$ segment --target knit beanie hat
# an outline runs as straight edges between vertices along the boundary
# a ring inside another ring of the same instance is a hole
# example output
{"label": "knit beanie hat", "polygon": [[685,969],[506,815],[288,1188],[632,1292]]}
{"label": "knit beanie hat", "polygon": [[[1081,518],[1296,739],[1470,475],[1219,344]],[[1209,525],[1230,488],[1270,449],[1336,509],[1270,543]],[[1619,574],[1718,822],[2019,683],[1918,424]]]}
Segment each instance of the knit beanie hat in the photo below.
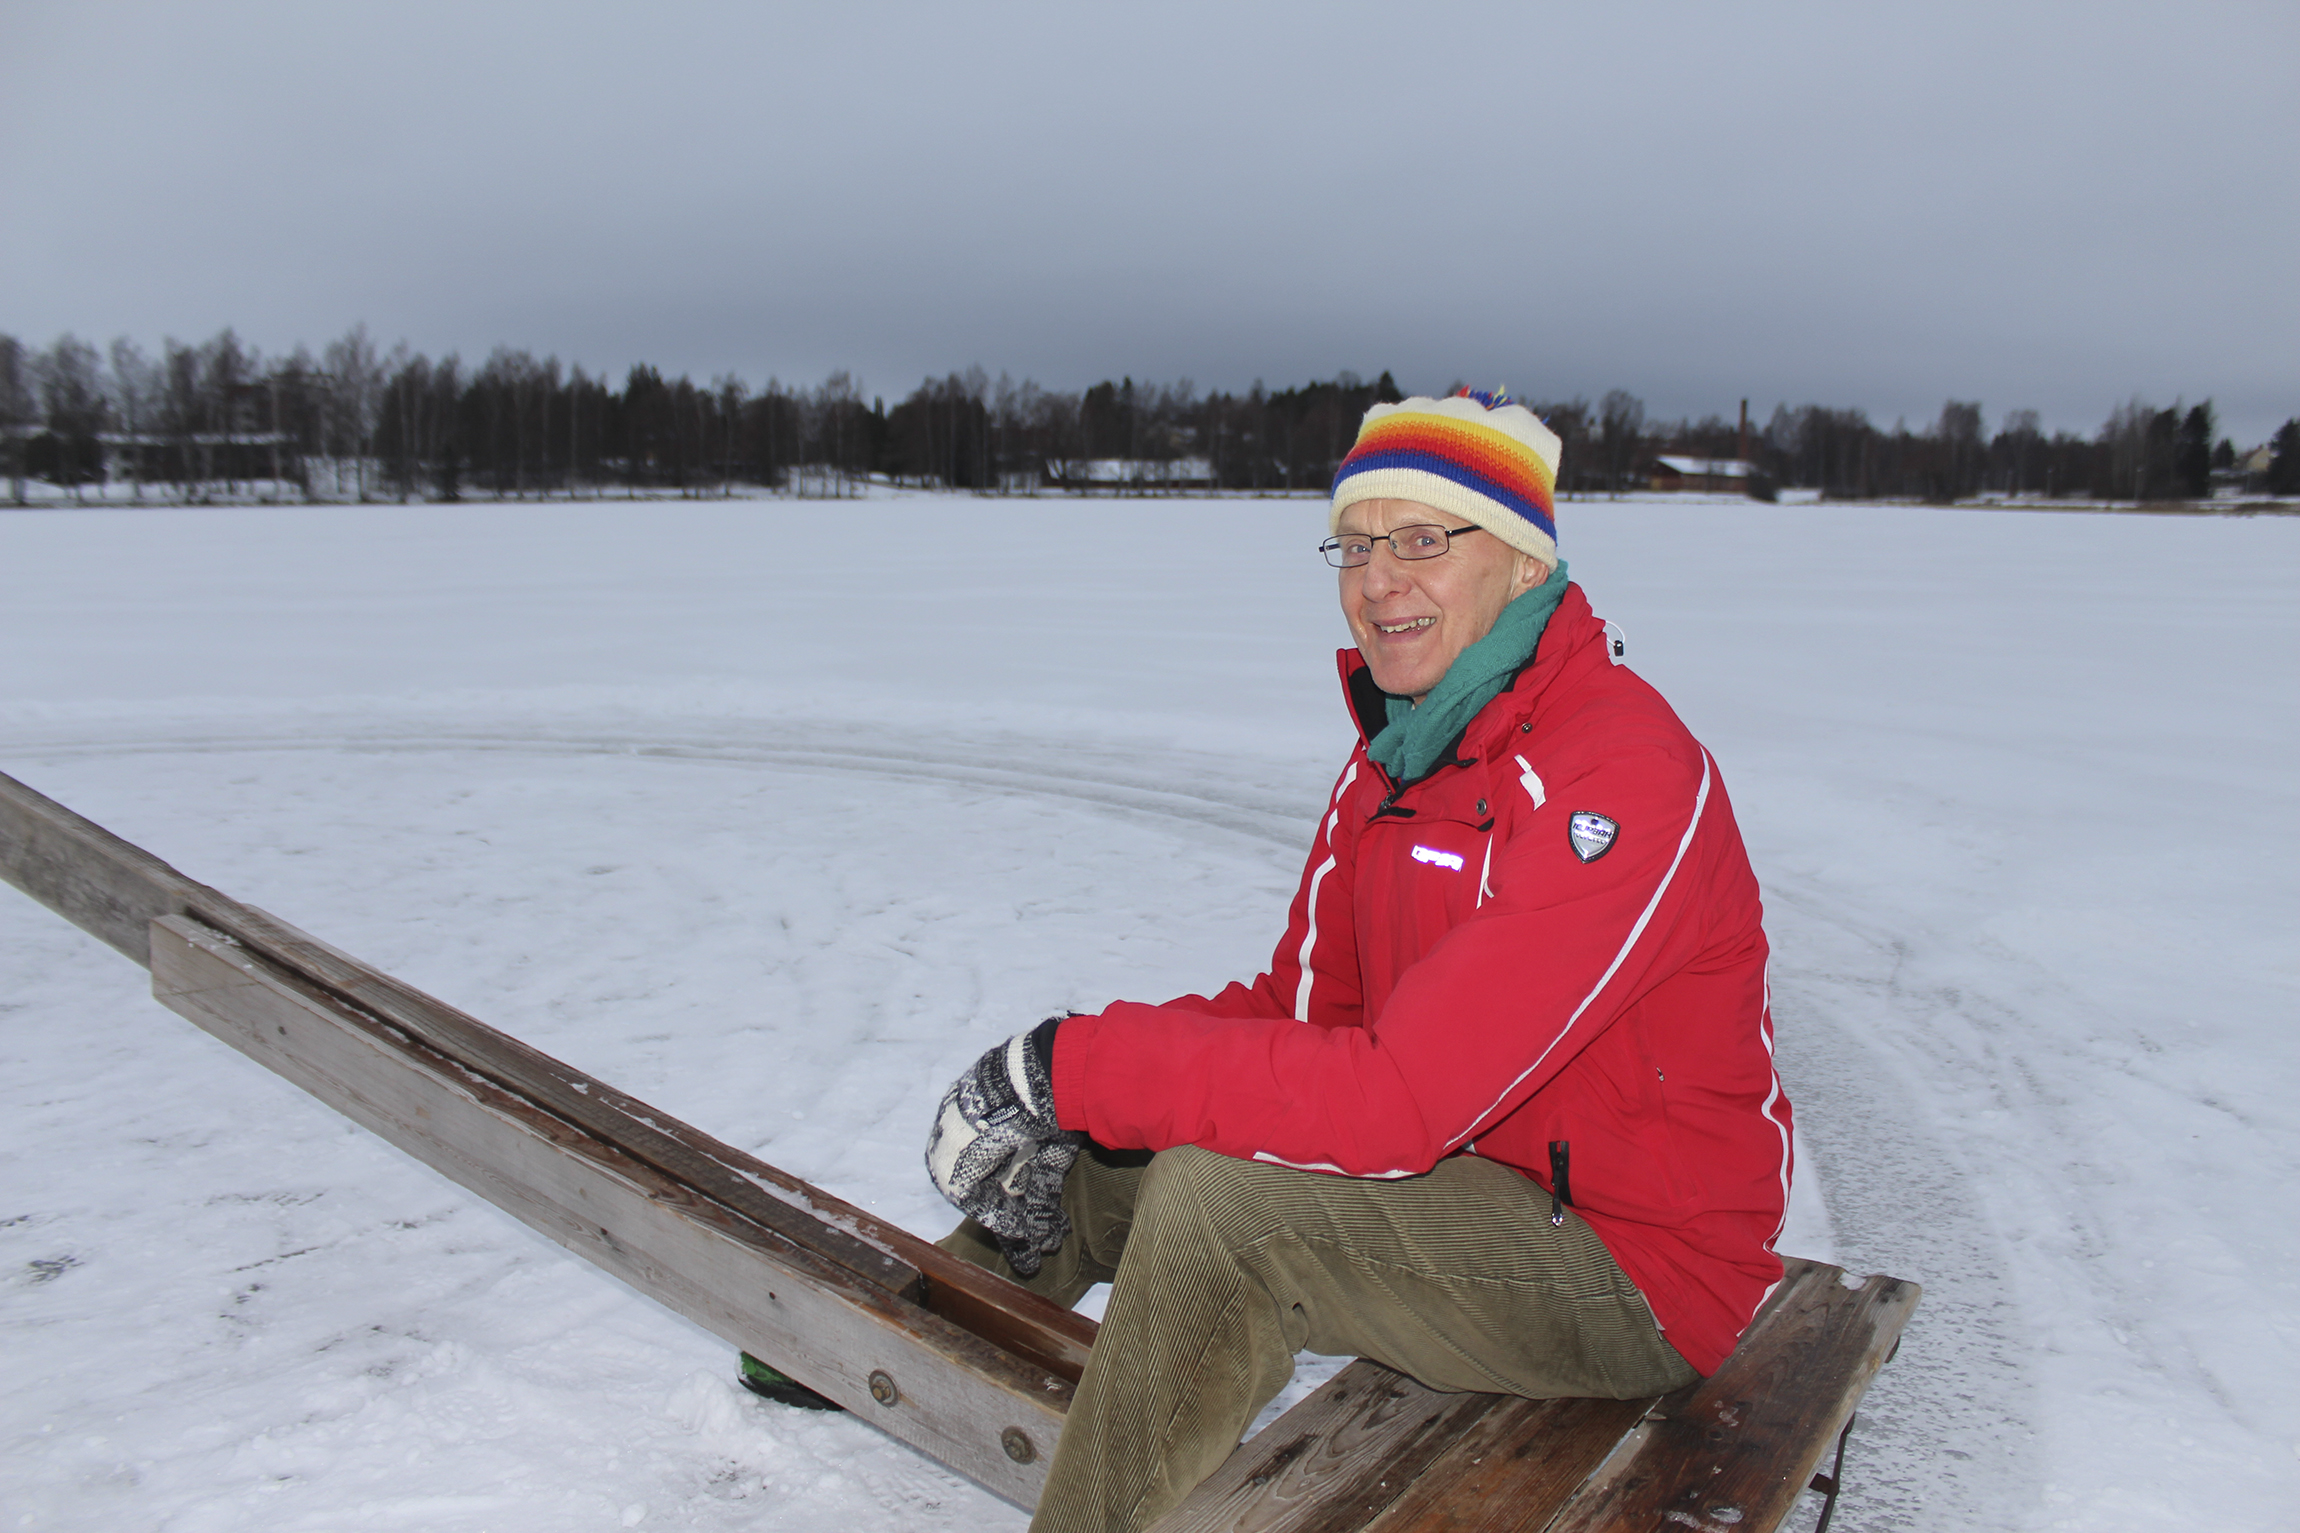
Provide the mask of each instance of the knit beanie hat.
{"label": "knit beanie hat", "polygon": [[1558,562],[1552,493],[1561,449],[1559,438],[1531,411],[1501,395],[1463,391],[1447,399],[1416,397],[1369,408],[1355,444],[1340,465],[1333,484],[1329,531],[1338,531],[1341,515],[1351,504],[1372,499],[1399,499],[1421,503],[1480,526],[1514,548],[1553,566]]}

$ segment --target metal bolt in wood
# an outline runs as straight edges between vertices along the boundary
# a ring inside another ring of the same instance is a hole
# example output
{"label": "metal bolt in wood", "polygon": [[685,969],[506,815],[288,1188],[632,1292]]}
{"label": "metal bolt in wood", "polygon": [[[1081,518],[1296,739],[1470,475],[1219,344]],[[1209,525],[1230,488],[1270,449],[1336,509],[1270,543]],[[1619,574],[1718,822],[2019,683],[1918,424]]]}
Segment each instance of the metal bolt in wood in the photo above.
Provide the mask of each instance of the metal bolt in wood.
{"label": "metal bolt in wood", "polygon": [[892,1407],[899,1402],[900,1394],[890,1375],[882,1370],[875,1370],[868,1376],[868,1388],[874,1400],[882,1406]]}
{"label": "metal bolt in wood", "polygon": [[1029,1464],[1036,1458],[1035,1446],[1031,1438],[1019,1428],[1009,1427],[1001,1433],[1001,1444],[1008,1458],[1018,1464]]}

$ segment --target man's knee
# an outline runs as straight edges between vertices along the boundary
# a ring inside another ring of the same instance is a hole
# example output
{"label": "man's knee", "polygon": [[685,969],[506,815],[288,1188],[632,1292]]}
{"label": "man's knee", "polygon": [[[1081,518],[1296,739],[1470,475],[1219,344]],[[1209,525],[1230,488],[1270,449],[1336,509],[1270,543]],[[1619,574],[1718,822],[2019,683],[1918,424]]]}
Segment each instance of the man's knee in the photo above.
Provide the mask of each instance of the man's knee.
{"label": "man's knee", "polygon": [[1198,1207],[1229,1201],[1237,1184],[1236,1168],[1249,1164],[1193,1145],[1181,1145],[1156,1153],[1148,1167],[1140,1196],[1143,1203],[1174,1202]]}
{"label": "man's knee", "polygon": [[1145,1173],[1136,1214],[1137,1228],[1150,1224],[1200,1231],[1211,1244],[1233,1251],[1260,1240],[1285,1225],[1279,1186],[1289,1174],[1286,1170],[1186,1145],[1158,1152]]}

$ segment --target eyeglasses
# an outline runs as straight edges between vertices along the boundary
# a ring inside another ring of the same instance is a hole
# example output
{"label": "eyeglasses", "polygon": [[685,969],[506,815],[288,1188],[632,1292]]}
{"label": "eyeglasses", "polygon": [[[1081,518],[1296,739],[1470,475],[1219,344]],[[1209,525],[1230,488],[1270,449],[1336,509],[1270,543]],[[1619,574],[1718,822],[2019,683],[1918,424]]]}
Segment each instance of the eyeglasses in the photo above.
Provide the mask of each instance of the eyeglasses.
{"label": "eyeglasses", "polygon": [[1365,534],[1345,534],[1325,540],[1318,546],[1328,565],[1340,569],[1360,567],[1370,562],[1376,544],[1386,542],[1397,559],[1408,561],[1435,558],[1447,552],[1452,536],[1483,530],[1474,525],[1450,529],[1435,525],[1412,525],[1399,528],[1385,536]]}

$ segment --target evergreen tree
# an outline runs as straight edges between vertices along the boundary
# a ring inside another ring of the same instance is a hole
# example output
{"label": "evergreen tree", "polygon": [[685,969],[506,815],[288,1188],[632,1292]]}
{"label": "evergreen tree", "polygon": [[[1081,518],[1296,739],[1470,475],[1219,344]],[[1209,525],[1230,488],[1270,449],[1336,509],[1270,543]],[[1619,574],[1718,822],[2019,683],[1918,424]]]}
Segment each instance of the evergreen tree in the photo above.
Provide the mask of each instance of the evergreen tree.
{"label": "evergreen tree", "polygon": [[2274,495],[2300,495],[2300,417],[2283,423],[2271,440],[2272,456],[2267,475],[2267,490]]}
{"label": "evergreen tree", "polygon": [[14,336],[0,335],[0,451],[6,452],[12,499],[19,504],[24,503],[26,468],[24,450],[26,437],[23,429],[31,423],[35,407],[24,348]]}
{"label": "evergreen tree", "polygon": [[2180,426],[2175,452],[2174,473],[2180,488],[2191,499],[2207,499],[2211,492],[2212,446],[2216,427],[2212,402],[2208,399],[2188,411]]}

